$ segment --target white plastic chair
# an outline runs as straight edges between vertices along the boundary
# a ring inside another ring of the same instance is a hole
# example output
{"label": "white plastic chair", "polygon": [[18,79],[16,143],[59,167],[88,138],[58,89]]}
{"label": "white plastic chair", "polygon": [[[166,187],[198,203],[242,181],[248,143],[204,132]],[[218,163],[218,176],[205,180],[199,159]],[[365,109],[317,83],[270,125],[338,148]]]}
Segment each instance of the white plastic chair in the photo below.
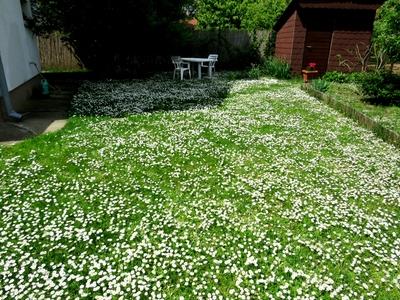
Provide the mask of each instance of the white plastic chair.
{"label": "white plastic chair", "polygon": [[174,66],[175,67],[173,75],[173,79],[175,79],[175,76],[176,72],[180,72],[180,79],[183,80],[184,72],[188,70],[189,78],[191,78],[190,62],[183,62],[180,56],[172,56],[171,59]]}
{"label": "white plastic chair", "polygon": [[206,69],[211,68],[211,75],[213,71],[214,73],[215,71],[215,65],[218,60],[218,54],[209,54],[208,59],[212,59],[212,61],[203,63],[202,62],[201,67],[208,68]]}

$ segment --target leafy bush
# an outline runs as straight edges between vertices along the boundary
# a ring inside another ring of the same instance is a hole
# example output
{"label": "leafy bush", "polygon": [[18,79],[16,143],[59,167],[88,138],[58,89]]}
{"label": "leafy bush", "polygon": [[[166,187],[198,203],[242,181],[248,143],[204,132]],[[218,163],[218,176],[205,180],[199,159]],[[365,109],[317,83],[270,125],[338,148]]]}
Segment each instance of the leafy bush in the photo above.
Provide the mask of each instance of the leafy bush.
{"label": "leafy bush", "polygon": [[140,113],[158,110],[180,110],[205,107],[221,104],[229,90],[228,80],[215,80],[201,81],[197,80],[189,81],[174,81],[164,78],[154,78],[150,80],[131,80],[127,81],[117,80],[112,80],[97,82],[85,82],[74,97],[71,106],[71,112],[73,115],[86,116],[102,116],[121,117],[136,113]]}
{"label": "leafy bush", "polygon": [[329,89],[329,82],[322,79],[311,80],[311,84],[314,89],[324,93],[325,92]]}
{"label": "leafy bush", "polygon": [[363,81],[364,77],[369,75],[368,74],[367,72],[352,72],[347,74],[348,78],[348,83],[353,83],[358,84]]}
{"label": "leafy bush", "polygon": [[362,92],[366,99],[367,100],[376,104],[387,105],[395,104],[400,105],[400,76],[387,72],[369,72],[360,77],[358,82],[360,86]]}
{"label": "leafy bush", "polygon": [[259,66],[255,66],[251,68],[248,72],[248,77],[253,78],[251,79],[256,79],[262,77],[263,73],[260,67]]}
{"label": "leafy bush", "polygon": [[322,79],[329,82],[344,83],[348,83],[350,80],[349,75],[350,74],[337,71],[331,71],[333,72],[328,72],[323,75]]}
{"label": "leafy bush", "polygon": [[345,73],[337,71],[326,72],[322,77],[322,79],[329,82],[344,83],[358,83],[362,80],[366,73],[364,72],[357,72]]}
{"label": "leafy bush", "polygon": [[259,78],[263,76],[271,76],[280,79],[290,79],[292,76],[290,66],[289,64],[281,60],[274,57],[270,57],[264,61],[261,65],[256,65],[251,68],[248,72],[248,77],[253,78]]}
{"label": "leafy bush", "polygon": [[262,64],[262,69],[265,75],[267,75],[275,77],[279,79],[290,79],[292,75],[291,73],[291,69],[289,64],[279,59],[274,57],[270,57],[264,61],[263,66]]}
{"label": "leafy bush", "polygon": [[393,63],[400,62],[400,25],[399,21],[400,17],[400,2],[397,0],[387,0],[378,10],[376,20],[374,24],[374,43],[380,45],[378,46],[382,48],[389,63]]}

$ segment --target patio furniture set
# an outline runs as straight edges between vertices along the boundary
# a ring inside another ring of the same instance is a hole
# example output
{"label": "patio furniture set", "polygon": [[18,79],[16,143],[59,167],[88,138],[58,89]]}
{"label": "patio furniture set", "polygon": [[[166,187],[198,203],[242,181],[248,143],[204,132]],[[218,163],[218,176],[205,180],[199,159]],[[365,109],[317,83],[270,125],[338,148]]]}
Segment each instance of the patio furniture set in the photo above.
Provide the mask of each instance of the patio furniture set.
{"label": "patio furniture set", "polygon": [[185,71],[186,71],[191,79],[191,63],[197,63],[197,71],[198,79],[202,79],[202,71],[201,73],[202,68],[208,68],[208,77],[212,79],[212,73],[215,72],[215,65],[218,60],[218,54],[210,54],[207,58],[185,57],[175,56],[171,57],[172,62],[175,68],[173,75],[173,79],[175,79],[176,73],[180,73],[180,79],[183,80]]}

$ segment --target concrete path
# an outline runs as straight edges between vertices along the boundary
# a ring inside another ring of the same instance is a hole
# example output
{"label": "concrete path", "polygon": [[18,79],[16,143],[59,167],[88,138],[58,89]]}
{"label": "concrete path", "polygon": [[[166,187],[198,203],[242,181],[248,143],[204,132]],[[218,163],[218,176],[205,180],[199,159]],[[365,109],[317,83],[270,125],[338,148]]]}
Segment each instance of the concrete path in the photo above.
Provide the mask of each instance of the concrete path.
{"label": "concrete path", "polygon": [[52,132],[56,131],[63,128],[67,122],[67,116],[59,113],[53,112],[35,112],[24,116],[24,119],[20,122],[10,122],[0,123],[0,144],[12,145],[23,140],[33,137],[40,134]]}
{"label": "concrete path", "polygon": [[27,101],[27,105],[23,112],[19,111],[24,116],[22,122],[0,122],[0,144],[7,145],[12,145],[26,139],[45,133],[57,131],[65,126],[67,122],[70,103],[77,86],[76,82],[72,81],[66,81],[65,80],[51,82],[52,86],[50,97],[46,98],[33,98]]}

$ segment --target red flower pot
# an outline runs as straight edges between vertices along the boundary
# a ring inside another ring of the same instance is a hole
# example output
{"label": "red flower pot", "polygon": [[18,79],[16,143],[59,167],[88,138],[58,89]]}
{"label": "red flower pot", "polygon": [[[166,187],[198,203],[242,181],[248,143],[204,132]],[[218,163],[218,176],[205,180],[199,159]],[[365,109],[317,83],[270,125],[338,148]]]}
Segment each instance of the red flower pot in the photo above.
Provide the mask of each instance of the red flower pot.
{"label": "red flower pot", "polygon": [[315,78],[317,76],[318,72],[318,70],[302,70],[303,79],[304,83],[308,83],[309,80]]}

